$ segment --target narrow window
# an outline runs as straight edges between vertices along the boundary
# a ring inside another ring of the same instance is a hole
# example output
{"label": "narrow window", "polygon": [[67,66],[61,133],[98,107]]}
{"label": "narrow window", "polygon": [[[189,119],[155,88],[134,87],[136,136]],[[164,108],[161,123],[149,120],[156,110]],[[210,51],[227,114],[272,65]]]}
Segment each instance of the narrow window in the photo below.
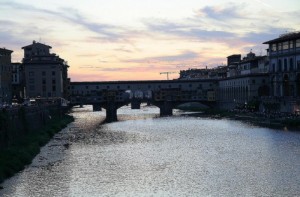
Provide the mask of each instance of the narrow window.
{"label": "narrow window", "polygon": [[293,59],[294,58],[290,58],[290,71],[293,71],[294,70]]}

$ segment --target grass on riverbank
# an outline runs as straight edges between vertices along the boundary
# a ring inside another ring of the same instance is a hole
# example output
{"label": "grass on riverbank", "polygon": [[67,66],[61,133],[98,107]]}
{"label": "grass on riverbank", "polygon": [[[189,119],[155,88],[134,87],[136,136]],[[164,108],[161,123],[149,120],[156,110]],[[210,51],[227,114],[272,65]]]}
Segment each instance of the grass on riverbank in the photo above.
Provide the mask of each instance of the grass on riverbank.
{"label": "grass on riverbank", "polygon": [[4,149],[5,150],[0,151],[0,183],[4,181],[5,179],[10,177],[16,173],[24,169],[26,165],[30,164],[33,159],[40,151],[40,147],[44,146],[53,136],[54,134],[58,132],[63,128],[65,128],[68,124],[74,120],[73,116],[65,115],[61,118],[53,118],[46,126],[42,128],[38,131],[34,131],[30,132],[25,136],[21,139],[18,140],[8,148]]}

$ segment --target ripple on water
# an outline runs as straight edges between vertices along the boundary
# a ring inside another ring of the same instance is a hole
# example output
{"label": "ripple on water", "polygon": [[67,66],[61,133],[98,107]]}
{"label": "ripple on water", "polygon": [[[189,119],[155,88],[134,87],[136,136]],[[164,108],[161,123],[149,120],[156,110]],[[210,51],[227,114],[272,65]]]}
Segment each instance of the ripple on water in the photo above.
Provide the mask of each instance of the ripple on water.
{"label": "ripple on water", "polygon": [[[299,133],[291,133],[256,127],[236,121],[180,116],[157,118],[158,108],[142,108],[142,110],[131,110],[127,107],[118,110],[121,121],[107,124],[99,125],[104,119],[105,112],[90,112],[90,107],[76,109],[74,113],[75,122],[59,134],[46,146],[42,150],[31,165],[22,172],[4,183],[5,190],[0,191],[0,195],[7,196],[298,196],[300,192],[298,185],[300,181],[300,154],[299,150],[300,142]],[[68,142],[70,146],[63,146]]]}

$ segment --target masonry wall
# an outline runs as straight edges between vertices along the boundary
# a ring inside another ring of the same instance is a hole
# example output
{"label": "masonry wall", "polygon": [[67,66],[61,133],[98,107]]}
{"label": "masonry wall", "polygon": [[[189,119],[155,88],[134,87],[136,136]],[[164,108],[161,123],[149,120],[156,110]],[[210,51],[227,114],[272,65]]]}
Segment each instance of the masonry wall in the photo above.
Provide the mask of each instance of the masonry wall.
{"label": "masonry wall", "polygon": [[0,112],[0,149],[6,148],[9,145],[21,139],[26,133],[31,132],[38,132],[40,128],[41,128],[47,124],[51,118],[52,118],[61,114],[59,106],[52,105],[54,106],[37,106],[23,107],[12,109],[2,109]]}

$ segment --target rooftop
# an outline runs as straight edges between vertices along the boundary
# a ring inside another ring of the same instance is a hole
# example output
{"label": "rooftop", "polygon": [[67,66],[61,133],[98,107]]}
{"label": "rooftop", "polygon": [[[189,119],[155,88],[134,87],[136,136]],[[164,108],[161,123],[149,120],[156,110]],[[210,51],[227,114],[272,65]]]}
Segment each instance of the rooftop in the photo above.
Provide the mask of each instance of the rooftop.
{"label": "rooftop", "polygon": [[3,48],[0,48],[0,53],[3,54],[7,54],[8,53],[10,54],[14,51]]}
{"label": "rooftop", "polygon": [[29,45],[22,47],[22,49],[28,48],[32,48],[33,45],[37,45],[44,46],[48,47],[49,49],[53,48],[51,46],[44,44],[34,41],[33,42],[33,43]]}
{"label": "rooftop", "polygon": [[293,32],[284,34],[279,36],[278,38],[264,42],[263,44],[269,44],[281,42],[292,40],[299,39],[300,37],[300,31],[296,31],[298,32]]}

